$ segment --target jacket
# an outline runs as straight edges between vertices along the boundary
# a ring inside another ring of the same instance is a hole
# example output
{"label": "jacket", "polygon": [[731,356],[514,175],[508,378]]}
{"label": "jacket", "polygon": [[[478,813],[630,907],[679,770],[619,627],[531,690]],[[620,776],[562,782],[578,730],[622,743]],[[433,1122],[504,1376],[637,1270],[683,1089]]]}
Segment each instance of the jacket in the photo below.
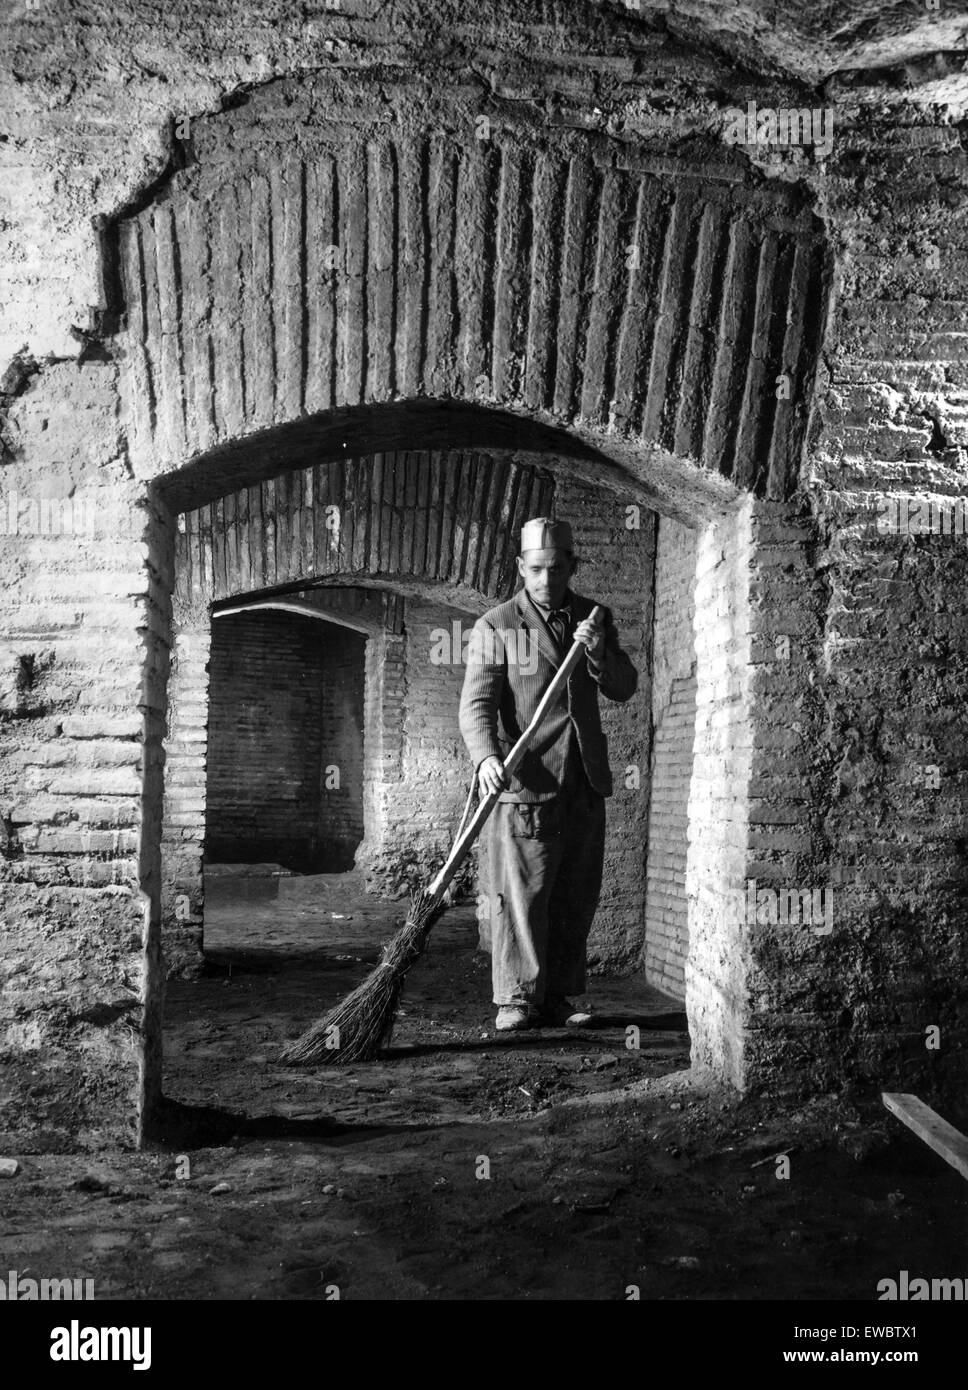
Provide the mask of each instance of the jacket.
{"label": "jacket", "polygon": [[[485,613],[474,626],[469,647],[459,715],[460,729],[476,770],[489,755],[504,760],[532,716],[561,661],[551,636],[522,588],[513,598]],[[637,691],[638,672],[620,645],[610,610],[605,609],[605,645],[600,673],[594,673],[587,658],[578,663],[557,703],[548,711],[534,741],[499,800],[532,804],[551,798],[560,792],[572,729],[588,779],[594,790],[608,798],[613,790],[606,738],[602,732],[598,700],[599,692],[612,701],[625,702]],[[573,627],[590,615],[596,603],[569,590]]]}

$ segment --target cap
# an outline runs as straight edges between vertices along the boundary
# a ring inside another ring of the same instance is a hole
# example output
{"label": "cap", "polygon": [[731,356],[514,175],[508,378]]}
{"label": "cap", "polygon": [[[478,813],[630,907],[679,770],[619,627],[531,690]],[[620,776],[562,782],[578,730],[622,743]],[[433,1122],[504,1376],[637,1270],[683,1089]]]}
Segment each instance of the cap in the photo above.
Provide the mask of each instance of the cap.
{"label": "cap", "polygon": [[528,520],[521,530],[521,551],[559,548],[571,552],[573,548],[572,530],[569,523],[546,517],[539,517]]}

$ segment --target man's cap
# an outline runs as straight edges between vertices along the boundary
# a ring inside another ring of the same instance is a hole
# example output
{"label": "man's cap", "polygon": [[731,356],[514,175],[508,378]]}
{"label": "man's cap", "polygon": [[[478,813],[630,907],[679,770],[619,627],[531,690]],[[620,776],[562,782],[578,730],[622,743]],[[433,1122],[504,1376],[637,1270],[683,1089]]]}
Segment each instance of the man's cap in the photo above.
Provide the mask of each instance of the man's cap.
{"label": "man's cap", "polygon": [[536,517],[526,522],[521,531],[521,553],[531,550],[539,550],[557,548],[572,552],[573,548],[572,530],[569,523],[546,517]]}

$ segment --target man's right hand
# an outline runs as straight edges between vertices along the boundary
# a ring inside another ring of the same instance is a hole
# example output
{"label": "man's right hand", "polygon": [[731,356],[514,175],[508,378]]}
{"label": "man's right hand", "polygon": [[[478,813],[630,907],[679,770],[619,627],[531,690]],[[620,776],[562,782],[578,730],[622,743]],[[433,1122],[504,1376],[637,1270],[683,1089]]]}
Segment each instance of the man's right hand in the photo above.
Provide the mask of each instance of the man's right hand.
{"label": "man's right hand", "polygon": [[480,795],[485,797],[493,793],[499,793],[509,784],[501,759],[495,756],[489,756],[483,760],[478,769],[478,783]]}

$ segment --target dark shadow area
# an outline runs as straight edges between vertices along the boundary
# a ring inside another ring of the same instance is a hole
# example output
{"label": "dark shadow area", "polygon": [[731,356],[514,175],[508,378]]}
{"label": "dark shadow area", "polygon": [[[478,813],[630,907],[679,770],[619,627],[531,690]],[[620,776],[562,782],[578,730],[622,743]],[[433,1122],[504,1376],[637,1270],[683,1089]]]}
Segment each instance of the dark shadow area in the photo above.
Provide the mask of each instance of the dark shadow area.
{"label": "dark shadow area", "polygon": [[[255,610],[225,615],[213,623],[210,667],[205,856],[208,865],[274,863],[298,873],[337,873],[351,869],[363,835],[364,733],[364,635],[341,625],[281,610]],[[248,889],[258,891],[258,879]]]}
{"label": "dark shadow area", "polygon": [[212,1106],[193,1106],[164,1097],[150,1131],[147,1145],[148,1149],[172,1152],[190,1151],[216,1146],[235,1146],[256,1140],[340,1141],[376,1139],[399,1132],[421,1131],[432,1127],[425,1125],[347,1125],[326,1114],[298,1119],[270,1113],[250,1114]]}

